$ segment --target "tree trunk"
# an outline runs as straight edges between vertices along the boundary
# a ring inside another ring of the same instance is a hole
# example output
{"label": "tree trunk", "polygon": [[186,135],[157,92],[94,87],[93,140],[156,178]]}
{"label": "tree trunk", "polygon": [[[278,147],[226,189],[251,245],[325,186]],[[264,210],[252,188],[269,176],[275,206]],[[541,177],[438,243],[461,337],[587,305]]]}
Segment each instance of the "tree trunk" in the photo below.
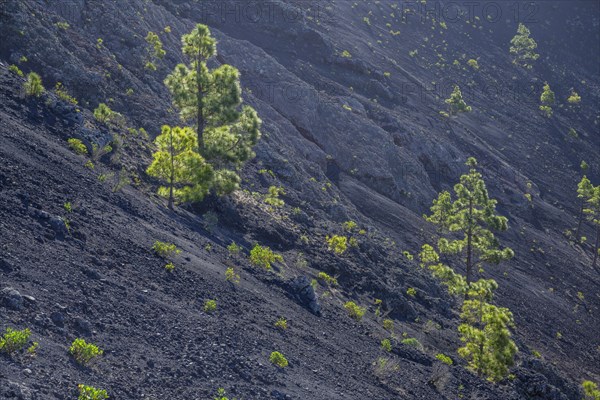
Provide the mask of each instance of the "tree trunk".
{"label": "tree trunk", "polygon": [[576,241],[578,241],[578,243],[580,239],[579,234],[582,223],[583,217],[584,204],[583,199],[582,201],[579,214],[578,224],[575,235]]}
{"label": "tree trunk", "polygon": [[472,230],[473,222],[472,224],[473,205],[473,201],[471,198],[469,201],[469,218],[468,223],[469,225],[467,233],[467,246],[466,273],[467,291],[465,294],[465,300],[469,299],[468,298],[468,289],[470,286],[472,279]]}
{"label": "tree trunk", "polygon": [[196,63],[196,69],[197,99],[197,121],[196,128],[197,126],[198,146],[199,152],[201,153],[204,146],[203,137],[203,131],[205,127],[203,116],[203,107],[202,103],[203,97],[203,90],[201,80],[201,56],[199,53]]}
{"label": "tree trunk", "polygon": [[598,257],[598,253],[600,242],[600,224],[598,224],[596,230],[596,238],[594,252],[594,256],[592,264],[592,267],[595,268],[596,266],[596,262]]}
{"label": "tree trunk", "polygon": [[170,149],[171,167],[171,171],[169,185],[169,193],[168,208],[171,210],[175,209],[174,208],[173,194],[174,178],[174,157],[173,138],[173,134],[171,130],[170,135]]}

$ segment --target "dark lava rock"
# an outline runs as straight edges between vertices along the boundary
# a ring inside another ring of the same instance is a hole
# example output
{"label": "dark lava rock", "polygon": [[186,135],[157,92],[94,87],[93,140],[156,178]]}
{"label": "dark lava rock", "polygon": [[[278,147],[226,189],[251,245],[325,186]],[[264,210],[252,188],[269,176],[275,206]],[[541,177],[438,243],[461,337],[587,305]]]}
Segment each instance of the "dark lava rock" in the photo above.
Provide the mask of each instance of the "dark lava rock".
{"label": "dark lava rock", "polygon": [[6,287],[1,291],[2,304],[6,307],[15,310],[20,310],[23,306],[23,298],[19,292],[15,289],[11,287]]}
{"label": "dark lava rock", "polygon": [[55,325],[61,327],[63,327],[64,326],[65,318],[64,314],[60,312],[53,312],[50,316],[50,318]]}
{"label": "dark lava rock", "polygon": [[281,392],[277,390],[273,390],[271,393],[271,395],[274,399],[279,400],[290,400],[291,398],[290,396]]}
{"label": "dark lava rock", "polygon": [[54,231],[56,235],[56,238],[60,240],[64,239],[68,234],[69,232],[68,228],[63,218],[58,216],[54,216],[50,218],[49,222],[51,227]]}
{"label": "dark lava rock", "polygon": [[320,305],[314,289],[311,284],[311,280],[305,276],[301,276],[291,280],[290,284],[294,295],[302,305],[306,306],[312,313],[316,315],[320,315],[321,305]]}
{"label": "dark lava rock", "polygon": [[80,317],[77,317],[75,321],[75,328],[81,333],[85,335],[90,335],[92,330],[92,327],[90,322]]}
{"label": "dark lava rock", "polygon": [[402,358],[427,366],[432,366],[432,361],[428,356],[417,349],[413,347],[405,345],[393,348],[392,352]]}

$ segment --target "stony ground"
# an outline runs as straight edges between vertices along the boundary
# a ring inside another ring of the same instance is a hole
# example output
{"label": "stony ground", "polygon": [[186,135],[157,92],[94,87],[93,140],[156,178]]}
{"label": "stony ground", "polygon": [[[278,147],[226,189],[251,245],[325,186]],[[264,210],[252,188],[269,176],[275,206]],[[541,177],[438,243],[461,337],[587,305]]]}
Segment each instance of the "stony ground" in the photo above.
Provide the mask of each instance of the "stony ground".
{"label": "stony ground", "polygon": [[[297,3],[271,2],[274,16],[254,23],[242,12],[223,21],[207,12],[222,2],[154,1],[106,2],[101,1],[46,2],[0,1],[0,291],[0,327],[30,328],[40,345],[37,356],[0,357],[0,398],[75,399],[78,382],[105,388],[114,399],[206,399],[220,386],[239,399],[458,399],[574,399],[582,397],[577,385],[584,379],[600,381],[598,272],[590,268],[590,245],[572,245],[562,232],[576,225],[575,188],[581,159],[588,161],[591,179],[598,183],[600,158],[598,55],[588,51],[598,44],[598,5],[592,2],[541,2],[529,25],[543,55],[533,71],[517,70],[510,62],[506,45],[516,29],[516,22],[447,23],[447,28],[417,13],[402,23],[390,2],[318,2],[302,5],[298,20],[288,20]],[[219,41],[219,61],[235,65],[242,72],[246,100],[260,112],[266,137],[257,148],[258,157],[244,171],[246,190],[226,200],[169,212],[144,173],[151,149],[147,138],[110,130],[95,123],[90,111],[106,100],[127,118],[129,127],[145,127],[153,137],[162,123],[175,123],[161,79],[180,58],[178,38],[197,22],[208,22]],[[450,187],[464,171],[463,162],[469,154],[478,157],[492,195],[500,200],[499,210],[509,217],[511,229],[500,237],[517,252],[514,261],[485,272],[499,281],[498,303],[513,310],[516,321],[515,339],[521,351],[513,380],[492,385],[472,375],[457,356],[456,304],[436,283],[400,253],[405,250],[415,253],[432,232],[421,219],[436,191]],[[23,98],[20,79],[6,69],[15,62],[26,72],[39,72],[48,88],[60,80],[79,100],[81,113],[49,94],[37,100]],[[124,136],[119,155],[96,160],[94,170],[84,167],[87,157],[74,155],[65,144],[70,136],[104,145],[116,133]],[[369,233],[359,238],[360,246],[341,257],[330,253],[324,243],[324,235],[342,232],[341,222],[354,220]],[[388,336],[375,314],[374,298],[383,299],[383,312],[395,320],[395,334],[418,338],[425,347],[421,352],[396,342],[391,356],[381,350],[379,341]],[[546,120],[536,110],[543,81],[549,81],[562,104],[573,86],[584,100],[579,108],[556,107],[554,119]],[[321,314],[315,316],[294,283],[301,277],[314,278],[320,270],[338,276],[338,288],[316,287]],[[75,337],[84,337],[105,349],[105,355],[88,369],[76,366],[66,352]],[[474,112],[449,121],[438,116],[451,83],[460,83]],[[144,37],[149,30],[159,32],[169,55],[154,75],[143,70]],[[246,253],[257,241],[282,253],[286,262],[269,273],[249,264]],[[150,248],[155,240],[173,242],[184,251],[172,260],[177,268],[170,275]],[[284,209],[271,211],[252,192],[264,192],[272,184],[286,188]],[[341,305],[349,299],[369,308],[361,324],[349,319]],[[267,360],[275,349],[286,355],[291,365],[281,372]],[[399,367],[380,373],[372,366],[377,357],[387,357]],[[238,286],[225,281],[224,271],[234,265],[242,279]],[[457,365],[447,368],[433,357],[440,352],[451,355]],[[209,315],[202,310],[206,299],[217,299],[217,312]],[[244,246],[241,255],[231,255],[225,248],[233,241]],[[467,68],[461,54],[478,59],[479,71]],[[272,326],[280,316],[289,319],[285,333]],[[571,126],[580,134],[577,140],[566,135]],[[418,289],[415,298],[405,294],[409,286]],[[68,30],[54,25],[68,20]]]}

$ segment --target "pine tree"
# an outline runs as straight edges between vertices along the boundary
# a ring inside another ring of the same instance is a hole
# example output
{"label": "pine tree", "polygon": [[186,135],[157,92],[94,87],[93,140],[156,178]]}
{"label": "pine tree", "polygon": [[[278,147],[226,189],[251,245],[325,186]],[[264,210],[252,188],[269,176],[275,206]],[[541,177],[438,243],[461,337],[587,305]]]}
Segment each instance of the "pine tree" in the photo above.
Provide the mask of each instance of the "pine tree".
{"label": "pine tree", "polygon": [[546,117],[550,118],[553,112],[551,107],[555,101],[555,97],[554,93],[550,88],[549,83],[545,82],[542,93],[540,97],[541,104],[539,108],[544,113]]}
{"label": "pine tree", "polygon": [[485,375],[490,381],[498,381],[506,376],[510,367],[514,364],[514,357],[519,349],[511,339],[511,334],[509,328],[514,326],[512,313],[506,308],[501,308],[489,303],[492,297],[493,292],[497,287],[497,283],[493,280],[480,280],[469,286],[468,294],[469,300],[465,300],[462,307],[461,318],[463,322],[458,328],[464,346],[458,349],[459,355],[468,361],[469,368],[476,372],[479,376]]}
{"label": "pine tree", "polygon": [[600,249],[600,185],[594,186],[590,196],[586,201],[586,206],[583,211],[587,216],[588,219],[595,228],[596,234],[594,249],[594,254],[593,258],[592,267],[595,268],[599,253]]}
{"label": "pine tree", "polygon": [[530,30],[524,25],[520,23],[517,30],[517,34],[512,38],[511,42],[510,53],[514,55],[513,63],[528,69],[533,68],[533,62],[539,58],[539,54],[535,53],[535,49],[537,48],[537,44],[534,39],[530,37]]}
{"label": "pine tree", "polygon": [[153,161],[146,171],[149,175],[158,178],[166,185],[159,188],[159,194],[169,199],[168,207],[173,210],[174,200],[183,201],[199,201],[208,193],[209,187],[208,182],[211,182],[213,173],[212,167],[197,153],[197,136],[191,128],[172,127],[164,125],[161,133],[155,140],[158,151],[153,154]]}
{"label": "pine tree", "polygon": [[182,37],[182,51],[189,61],[189,65],[179,64],[164,81],[173,96],[174,105],[178,108],[183,121],[194,121],[197,134],[198,151],[203,158],[214,167],[215,172],[212,183],[212,189],[218,194],[230,193],[238,187],[240,179],[235,169],[254,157],[253,147],[260,138],[261,121],[253,108],[242,103],[238,69],[226,64],[212,70],[207,67],[207,60],[216,55],[216,41],[211,35],[207,26],[198,24],[192,31]]}
{"label": "pine tree", "polygon": [[45,90],[43,86],[41,76],[34,72],[30,72],[27,76],[27,79],[23,86],[26,96],[30,96],[39,97],[43,94]]}
{"label": "pine tree", "polygon": [[[494,199],[490,199],[484,182],[481,175],[477,170],[477,161],[472,157],[467,160],[467,164],[470,168],[469,173],[461,176],[460,182],[454,186],[456,198],[452,203],[450,212],[447,216],[443,215],[438,203],[432,207],[432,215],[426,217],[428,221],[441,225],[446,225],[450,233],[438,240],[438,247],[440,252],[450,254],[459,254],[465,257],[467,286],[473,281],[474,268],[484,263],[497,264],[514,256],[514,252],[509,248],[501,248],[498,241],[492,231],[505,231],[507,227],[507,218],[496,214],[495,206],[498,202]],[[444,210],[449,210],[447,202],[451,200],[443,200]],[[456,239],[455,233],[462,233],[462,238]]]}
{"label": "pine tree", "polygon": [[148,45],[146,49],[147,53],[147,57],[146,61],[145,68],[153,71],[157,71],[156,62],[163,59],[166,54],[166,52],[163,48],[162,42],[157,34],[149,31],[145,39]]}
{"label": "pine tree", "polygon": [[430,209],[432,213],[431,216],[424,215],[424,217],[427,221],[438,225],[438,232],[447,232],[449,229],[449,219],[452,212],[452,207],[451,196],[448,191],[444,191],[439,193],[438,198],[433,200],[433,204]]}
{"label": "pine tree", "polygon": [[468,112],[473,111],[471,107],[466,105],[466,104],[462,97],[462,94],[458,85],[454,85],[454,89],[449,98],[445,100],[445,103],[449,105],[449,110],[451,115],[457,114],[461,112]]}
{"label": "pine tree", "polygon": [[580,241],[580,233],[581,227],[584,217],[584,211],[587,201],[591,198],[593,194],[594,188],[588,178],[584,175],[581,180],[578,184],[577,191],[577,196],[580,200],[580,209],[579,214],[578,223],[575,235],[576,240]]}
{"label": "pine tree", "polygon": [[509,328],[514,326],[512,315],[508,309],[489,304],[498,285],[493,279],[486,280],[482,279],[467,285],[466,280],[462,275],[456,273],[449,267],[440,262],[439,256],[432,246],[425,244],[419,254],[421,262],[421,267],[429,269],[434,277],[440,280],[447,288],[450,294],[469,297],[463,303],[461,309],[461,316],[462,322],[458,328],[461,340],[465,345],[457,350],[459,355],[468,360],[470,368],[478,374],[487,376],[489,380],[496,381],[505,377],[509,369],[514,363],[514,356],[518,350],[511,338]]}

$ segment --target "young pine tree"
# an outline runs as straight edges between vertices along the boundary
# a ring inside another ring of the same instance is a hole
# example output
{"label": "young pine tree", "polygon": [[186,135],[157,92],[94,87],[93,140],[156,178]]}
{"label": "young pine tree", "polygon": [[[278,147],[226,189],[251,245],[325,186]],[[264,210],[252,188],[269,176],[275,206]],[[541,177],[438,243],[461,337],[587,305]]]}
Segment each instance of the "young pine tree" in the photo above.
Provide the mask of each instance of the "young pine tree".
{"label": "young pine tree", "polygon": [[159,194],[169,199],[168,207],[173,210],[174,200],[181,201],[199,201],[208,193],[209,187],[207,183],[211,181],[213,172],[212,168],[197,152],[197,136],[191,128],[170,127],[165,125],[162,129],[162,133],[155,139],[158,151],[153,154],[153,161],[147,170],[148,174],[161,180],[166,185],[159,188]]}
{"label": "young pine tree", "polygon": [[438,232],[443,233],[448,231],[450,227],[449,224],[449,218],[452,213],[452,205],[451,196],[448,191],[444,191],[439,193],[438,198],[433,200],[433,204],[430,209],[432,213],[431,216],[424,215],[424,217],[427,221],[432,223],[438,226]]}
{"label": "young pine tree", "polygon": [[551,107],[555,102],[555,97],[554,93],[550,88],[549,84],[546,82],[543,87],[543,91],[540,97],[541,104],[539,108],[545,115],[548,119],[551,117],[553,112]]}
{"label": "young pine tree", "polygon": [[45,90],[43,86],[41,76],[34,72],[30,72],[27,76],[26,82],[23,85],[24,90],[26,96],[30,96],[39,97],[43,94]]}
{"label": "young pine tree", "polygon": [[462,112],[468,112],[472,111],[471,106],[468,106],[463,99],[462,94],[458,85],[454,85],[454,89],[449,98],[445,100],[445,103],[448,104],[450,113],[451,115],[455,115]]}
{"label": "young pine tree", "polygon": [[513,64],[529,69],[533,68],[533,62],[539,58],[539,54],[535,53],[535,49],[537,48],[537,44],[534,39],[530,37],[530,30],[524,25],[520,23],[517,30],[517,34],[511,40],[510,52],[513,56]]}
{"label": "young pine tree", "polygon": [[182,37],[182,51],[189,61],[189,65],[179,64],[165,80],[165,84],[172,93],[174,105],[180,110],[180,117],[185,121],[193,121],[197,132],[198,152],[206,161],[212,165],[215,172],[211,187],[218,194],[226,194],[238,188],[240,179],[235,170],[255,155],[252,149],[260,137],[261,121],[253,108],[246,105],[242,106],[241,90],[238,70],[232,66],[224,64],[212,70],[207,67],[207,60],[216,55],[216,41],[211,35],[208,26],[198,24],[192,31]]}
{"label": "young pine tree", "polygon": [[460,338],[465,345],[457,350],[459,355],[468,361],[469,368],[481,376],[485,375],[490,381],[499,381],[507,375],[509,369],[514,363],[514,357],[519,349],[511,339],[511,334],[509,328],[514,326],[512,313],[507,308],[501,308],[489,303],[498,284],[493,280],[480,280],[469,286],[468,293],[469,300],[465,300],[462,307],[461,318],[463,322],[458,327]]}
{"label": "young pine tree", "polygon": [[147,56],[146,61],[145,68],[152,71],[157,71],[156,62],[163,59],[166,54],[166,52],[163,48],[162,42],[157,34],[149,31],[145,39],[147,43],[147,49],[146,47]]}
{"label": "young pine tree", "polygon": [[594,186],[590,196],[586,201],[586,207],[584,208],[584,212],[587,216],[588,219],[595,228],[596,234],[594,249],[594,255],[592,265],[595,269],[600,249],[600,185],[597,186]]}
{"label": "young pine tree", "polygon": [[584,217],[584,213],[586,202],[593,196],[594,187],[586,176],[584,175],[581,180],[578,184],[577,191],[577,196],[580,200],[580,208],[577,229],[576,228],[575,238],[578,242],[580,239],[580,231],[581,227]]}
{"label": "young pine tree", "polygon": [[[496,214],[495,208],[497,201],[489,197],[486,187],[481,175],[477,170],[477,161],[471,156],[466,163],[470,168],[469,173],[461,176],[460,182],[454,186],[455,198],[450,207],[447,203],[453,201],[446,199],[442,200],[443,208],[439,207],[440,197],[435,205],[431,208],[432,214],[425,219],[441,226],[447,226],[449,233],[439,239],[438,246],[440,252],[448,254],[458,254],[464,257],[466,269],[466,282],[469,286],[473,281],[474,269],[484,263],[497,264],[514,256],[514,252],[509,248],[501,248],[495,236],[493,231],[505,231],[507,227],[507,218]],[[463,237],[456,238],[457,233]]]}

